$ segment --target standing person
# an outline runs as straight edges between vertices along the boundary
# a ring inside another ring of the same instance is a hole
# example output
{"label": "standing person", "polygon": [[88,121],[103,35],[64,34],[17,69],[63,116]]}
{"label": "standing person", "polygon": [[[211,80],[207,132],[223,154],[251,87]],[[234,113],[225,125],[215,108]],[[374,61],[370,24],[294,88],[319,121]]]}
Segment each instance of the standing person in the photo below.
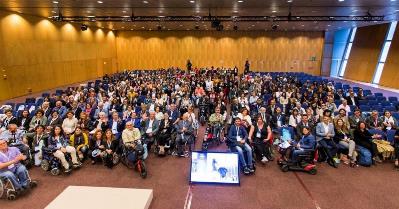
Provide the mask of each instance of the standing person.
{"label": "standing person", "polygon": [[192,64],[190,60],[188,58],[187,62],[186,67],[187,65],[187,73],[190,73],[192,69]]}
{"label": "standing person", "polygon": [[272,137],[272,132],[270,126],[263,121],[261,116],[257,116],[257,122],[252,126],[251,127],[248,138],[250,142],[254,144],[255,149],[254,150],[256,154],[263,164],[273,159],[272,158],[270,151],[270,144],[271,146],[270,140]]}
{"label": "standing person", "polygon": [[248,60],[248,58],[245,62],[244,74],[246,74],[250,72],[250,64]]}

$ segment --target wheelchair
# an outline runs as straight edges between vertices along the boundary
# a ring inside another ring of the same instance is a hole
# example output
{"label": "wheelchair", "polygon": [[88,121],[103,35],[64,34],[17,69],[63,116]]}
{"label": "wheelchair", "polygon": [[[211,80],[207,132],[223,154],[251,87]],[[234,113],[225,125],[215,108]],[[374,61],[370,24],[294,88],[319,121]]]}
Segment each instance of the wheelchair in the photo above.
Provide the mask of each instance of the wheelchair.
{"label": "wheelchair", "polygon": [[313,150],[305,150],[305,152],[298,155],[298,161],[296,162],[292,162],[289,158],[288,160],[285,156],[288,151],[292,153],[294,151],[293,147],[292,147],[285,149],[279,147],[279,153],[283,156],[277,160],[277,164],[281,167],[280,168],[283,172],[294,171],[303,171],[308,173],[312,175],[316,175],[317,173],[317,169],[315,164],[314,164],[318,154],[318,153],[315,147]]}
{"label": "wheelchair", "polygon": [[[130,146],[123,145],[122,148],[122,152],[120,157],[120,161],[127,167],[130,169],[136,169],[140,174],[140,175],[143,179],[147,177],[148,173],[146,165],[144,161],[145,148],[141,141],[142,140],[136,140],[128,143],[133,144],[136,146],[134,148]],[[133,154],[137,155],[133,163],[129,158],[130,158],[132,154]]]}
{"label": "wheelchair", "polygon": [[[53,155],[53,150],[44,147],[43,149],[42,147],[42,155],[41,168],[45,171],[50,171],[50,173],[54,176],[58,176],[63,168],[65,167],[63,167],[60,160]],[[71,169],[73,166],[73,165],[71,157],[69,153],[65,153],[65,158]]]}
{"label": "wheelchair", "polygon": [[23,144],[9,143],[8,146],[13,147],[14,147],[18,148],[21,153],[27,157],[25,160],[21,161],[21,162],[27,169],[31,168],[34,163],[34,159],[32,157],[32,153],[29,147],[27,147]]}
{"label": "wheelchair", "polygon": [[[3,198],[5,198],[9,200],[14,200],[20,195],[21,195],[16,189],[14,185],[11,180],[6,177],[0,177],[0,199]],[[27,173],[28,180],[30,185],[32,188],[36,186],[36,183],[33,183],[29,175],[29,173]]]}
{"label": "wheelchair", "polygon": [[[208,125],[205,131],[203,140],[202,145],[202,149],[203,151],[207,151],[209,147],[209,145],[214,145],[215,143],[217,147],[218,146],[225,141],[225,136],[224,132],[225,129],[223,125],[218,124],[214,125],[208,124]],[[215,135],[213,134],[215,129],[215,128],[219,128],[221,130]]]}

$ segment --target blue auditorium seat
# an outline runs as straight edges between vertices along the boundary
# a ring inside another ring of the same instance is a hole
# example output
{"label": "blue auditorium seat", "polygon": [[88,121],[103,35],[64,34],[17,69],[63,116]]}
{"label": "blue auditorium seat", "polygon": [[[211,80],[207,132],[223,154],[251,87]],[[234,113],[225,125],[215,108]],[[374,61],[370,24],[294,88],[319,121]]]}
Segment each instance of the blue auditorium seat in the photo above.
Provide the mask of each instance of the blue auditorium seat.
{"label": "blue auditorium seat", "polygon": [[394,106],[386,106],[385,105],[384,110],[392,112],[397,110],[396,109]]}
{"label": "blue auditorium seat", "polygon": [[375,93],[373,94],[377,97],[379,97],[383,96],[383,93]]}
{"label": "blue auditorium seat", "polygon": [[388,101],[393,102],[394,101],[398,101],[398,98],[396,97],[388,97]]}

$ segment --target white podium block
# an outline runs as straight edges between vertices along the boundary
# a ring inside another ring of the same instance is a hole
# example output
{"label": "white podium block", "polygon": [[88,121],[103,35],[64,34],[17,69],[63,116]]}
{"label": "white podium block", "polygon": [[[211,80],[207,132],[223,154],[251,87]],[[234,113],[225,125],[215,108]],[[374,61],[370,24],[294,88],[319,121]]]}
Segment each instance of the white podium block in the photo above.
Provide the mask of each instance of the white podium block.
{"label": "white podium block", "polygon": [[112,208],[125,209],[148,209],[151,203],[153,196],[153,189],[138,189],[122,188],[100,187],[74,186],[68,186],[65,190],[52,201],[45,209],[86,209],[90,208],[101,209],[108,209]]}

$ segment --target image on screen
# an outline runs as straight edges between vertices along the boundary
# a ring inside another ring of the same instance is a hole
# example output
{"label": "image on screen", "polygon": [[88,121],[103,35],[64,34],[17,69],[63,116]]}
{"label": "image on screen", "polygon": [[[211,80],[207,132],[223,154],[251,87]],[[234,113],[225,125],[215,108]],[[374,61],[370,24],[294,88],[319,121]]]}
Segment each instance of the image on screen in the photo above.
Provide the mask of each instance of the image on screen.
{"label": "image on screen", "polygon": [[239,162],[237,153],[209,152],[192,152],[190,182],[195,183],[211,183],[234,184],[239,184]]}

